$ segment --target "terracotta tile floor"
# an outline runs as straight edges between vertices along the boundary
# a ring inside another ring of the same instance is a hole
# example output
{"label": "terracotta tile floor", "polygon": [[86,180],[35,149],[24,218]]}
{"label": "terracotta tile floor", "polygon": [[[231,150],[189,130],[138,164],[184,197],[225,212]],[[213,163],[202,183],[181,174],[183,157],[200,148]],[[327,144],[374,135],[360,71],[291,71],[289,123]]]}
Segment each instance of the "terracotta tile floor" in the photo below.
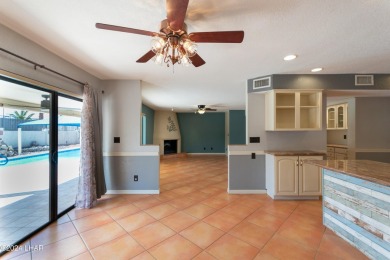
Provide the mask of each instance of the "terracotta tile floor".
{"label": "terracotta tile floor", "polygon": [[161,195],[106,195],[98,202],[98,206],[91,210],[74,210],[23,244],[26,246],[43,245],[43,251],[21,250],[4,255],[1,259],[150,259],[314,259],[367,259],[364,255],[322,225],[321,201],[275,201],[264,195],[227,195],[227,160],[225,156],[191,156],[187,158],[161,160],[160,175]]}

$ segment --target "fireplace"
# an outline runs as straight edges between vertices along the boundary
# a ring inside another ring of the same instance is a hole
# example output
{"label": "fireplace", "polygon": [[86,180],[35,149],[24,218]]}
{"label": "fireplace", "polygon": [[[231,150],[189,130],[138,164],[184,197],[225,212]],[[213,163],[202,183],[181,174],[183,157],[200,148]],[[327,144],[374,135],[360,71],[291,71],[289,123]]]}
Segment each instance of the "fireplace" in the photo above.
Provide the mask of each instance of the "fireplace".
{"label": "fireplace", "polygon": [[173,154],[177,153],[177,140],[164,140],[164,155],[169,154]]}

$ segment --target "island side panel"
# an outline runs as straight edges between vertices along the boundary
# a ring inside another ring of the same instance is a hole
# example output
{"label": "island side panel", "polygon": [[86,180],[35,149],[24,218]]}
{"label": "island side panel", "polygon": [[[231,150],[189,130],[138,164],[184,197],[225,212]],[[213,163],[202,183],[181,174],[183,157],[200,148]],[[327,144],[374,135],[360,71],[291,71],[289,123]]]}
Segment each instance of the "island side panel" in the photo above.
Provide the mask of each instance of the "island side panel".
{"label": "island side panel", "polygon": [[363,180],[334,171],[323,169],[323,221],[324,225],[333,231],[371,258],[376,259],[390,259],[390,187]]}

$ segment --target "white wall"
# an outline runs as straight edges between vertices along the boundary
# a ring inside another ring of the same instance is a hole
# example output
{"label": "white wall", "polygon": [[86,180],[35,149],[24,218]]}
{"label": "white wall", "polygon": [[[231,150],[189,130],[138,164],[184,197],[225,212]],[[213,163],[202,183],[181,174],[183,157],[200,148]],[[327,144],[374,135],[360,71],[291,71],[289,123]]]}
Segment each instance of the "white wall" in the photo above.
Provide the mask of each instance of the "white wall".
{"label": "white wall", "polygon": [[[103,153],[110,153],[143,152],[154,152],[158,151],[158,146],[141,146],[141,110],[142,106],[141,89],[141,85],[139,80],[108,80],[103,82],[102,90],[105,92],[102,96],[103,130]],[[113,141],[114,137],[120,137],[120,143],[114,143]]]}
{"label": "white wall", "polygon": [[[49,135],[48,131],[22,131],[22,148],[31,147],[31,142],[35,142],[39,146],[49,146]],[[70,131],[58,131],[58,145],[63,145],[80,144],[80,132],[77,130]],[[4,131],[3,139],[6,144],[13,147],[15,150],[18,146],[18,131]]]}
{"label": "white wall", "polygon": [[[90,74],[49,51],[46,49],[4,26],[0,24],[0,47],[21,56],[43,65],[82,82],[88,82],[96,88],[100,88],[101,81],[96,77]],[[28,63],[3,52],[0,52],[0,69],[2,69],[38,81],[57,87],[76,94],[81,97],[82,93],[82,86],[79,84],[41,69],[34,70],[34,66]]]}

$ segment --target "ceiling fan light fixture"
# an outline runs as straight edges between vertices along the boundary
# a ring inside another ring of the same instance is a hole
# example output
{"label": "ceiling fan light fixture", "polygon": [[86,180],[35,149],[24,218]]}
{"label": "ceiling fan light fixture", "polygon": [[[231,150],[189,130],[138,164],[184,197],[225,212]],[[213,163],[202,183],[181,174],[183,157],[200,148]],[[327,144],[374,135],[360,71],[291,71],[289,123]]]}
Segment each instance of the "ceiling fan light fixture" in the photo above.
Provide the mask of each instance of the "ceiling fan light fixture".
{"label": "ceiling fan light fixture", "polygon": [[152,38],[151,43],[151,47],[153,52],[158,53],[162,50],[166,43],[166,42],[163,38],[156,36]]}
{"label": "ceiling fan light fixture", "polygon": [[181,59],[181,64],[186,67],[187,67],[191,65],[191,62],[187,55],[183,55]]}
{"label": "ceiling fan light fixture", "polygon": [[205,112],[205,110],[199,109],[198,110],[199,115],[200,114],[204,114]]}
{"label": "ceiling fan light fixture", "polygon": [[187,39],[186,39],[183,44],[183,48],[186,50],[187,54],[189,57],[193,57],[197,52],[198,46],[197,44]]}
{"label": "ceiling fan light fixture", "polygon": [[164,59],[164,55],[162,53],[158,53],[155,57],[154,63],[161,66],[163,63]]}

